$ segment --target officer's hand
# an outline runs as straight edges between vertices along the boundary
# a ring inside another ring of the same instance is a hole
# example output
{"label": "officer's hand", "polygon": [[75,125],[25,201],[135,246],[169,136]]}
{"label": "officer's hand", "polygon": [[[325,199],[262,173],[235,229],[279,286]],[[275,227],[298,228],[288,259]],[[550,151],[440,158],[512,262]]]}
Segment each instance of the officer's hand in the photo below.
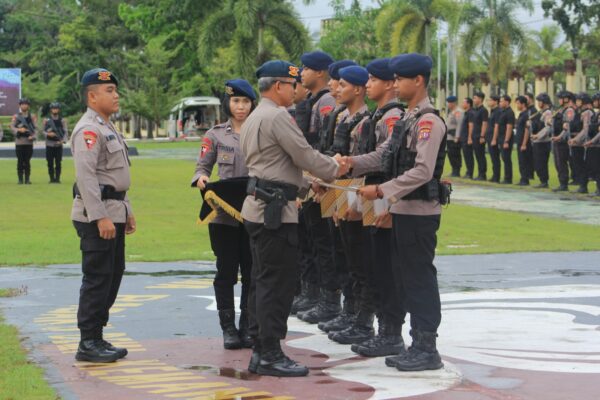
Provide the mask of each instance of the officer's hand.
{"label": "officer's hand", "polygon": [[355,221],[361,219],[362,215],[359,211],[355,210],[351,207],[348,207],[348,208],[345,213],[345,218],[343,219],[350,221]]}
{"label": "officer's hand", "polygon": [[391,214],[387,211],[377,216],[376,215],[375,225],[376,227],[381,228],[391,228],[392,226],[392,218]]}
{"label": "officer's hand", "polygon": [[508,149],[509,147],[509,145],[506,141],[503,145],[503,149]]}
{"label": "officer's hand", "polygon": [[455,143],[459,143],[460,142],[460,138],[459,137],[455,137],[454,141]]}
{"label": "officer's hand", "polygon": [[527,150],[527,146],[526,145],[522,145],[520,148],[521,151],[524,152]]}
{"label": "officer's hand", "polygon": [[473,143],[473,142],[472,138],[469,138],[467,142],[468,145],[472,145]]}
{"label": "officer's hand", "polygon": [[364,198],[368,200],[374,200],[378,198],[377,187],[377,185],[369,185],[359,188],[358,190],[358,194]]}
{"label": "officer's hand", "polygon": [[19,129],[18,127],[18,132],[22,133],[27,132],[27,129],[24,127],[20,127]]}
{"label": "officer's hand", "polygon": [[481,145],[485,144],[485,138],[481,137],[479,140],[480,144],[483,144]]}
{"label": "officer's hand", "polygon": [[27,138],[31,141],[33,141],[35,138],[35,136],[33,135],[31,135]]}
{"label": "officer's hand", "polygon": [[592,145],[592,141],[590,141],[592,140],[588,141],[584,143],[584,147],[590,147]]}
{"label": "officer's hand", "polygon": [[574,145],[575,142],[574,139],[570,139],[569,138],[568,143],[570,146]]}
{"label": "officer's hand", "polygon": [[108,218],[103,218],[99,220],[98,219],[97,224],[99,232],[101,238],[107,240],[114,239],[116,235],[116,230],[114,225],[112,221]]}
{"label": "officer's hand", "polygon": [[552,137],[551,139],[554,143],[555,142],[559,141],[559,138],[555,136],[556,137]]}
{"label": "officer's hand", "polygon": [[128,216],[125,229],[125,233],[128,234],[133,234],[136,230],[136,221],[134,216],[133,215],[129,215],[131,216]]}
{"label": "officer's hand", "polygon": [[47,134],[49,137],[54,137],[57,135],[52,131],[48,131]]}
{"label": "officer's hand", "polygon": [[201,189],[202,190],[205,188],[206,184],[209,180],[210,178],[207,176],[200,176],[200,177],[197,181],[197,187]]}
{"label": "officer's hand", "polygon": [[492,140],[491,144],[492,146],[496,146],[497,145],[497,141]]}

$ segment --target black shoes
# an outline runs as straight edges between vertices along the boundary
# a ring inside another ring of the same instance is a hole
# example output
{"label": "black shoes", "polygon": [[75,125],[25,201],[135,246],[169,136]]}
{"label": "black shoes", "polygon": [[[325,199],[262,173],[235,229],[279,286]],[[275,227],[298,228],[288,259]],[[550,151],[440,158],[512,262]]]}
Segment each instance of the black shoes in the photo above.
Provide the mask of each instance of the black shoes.
{"label": "black shoes", "polygon": [[562,184],[558,187],[551,190],[554,192],[567,192],[568,190],[568,186],[566,185],[562,185]]}
{"label": "black shoes", "polygon": [[475,180],[476,181],[485,181],[487,180],[485,175],[480,175],[476,177]]}
{"label": "black shoes", "polygon": [[588,194],[588,190],[587,185],[580,185],[579,188],[573,193],[582,194]]}
{"label": "black shoes", "polygon": [[223,333],[223,344],[225,349],[238,349],[242,348],[242,343],[240,339],[239,333],[235,326],[235,312],[232,308],[228,310],[220,310],[219,313],[220,326],[221,326]]}
{"label": "black shoes", "polygon": [[386,357],[385,362],[387,366],[394,367],[400,371],[412,371],[435,370],[443,368],[443,364],[440,356],[436,348],[436,340],[437,334],[434,332],[429,332],[412,330],[411,335],[413,338],[413,343],[406,353],[407,354],[396,356]]}
{"label": "black shoes", "polygon": [[118,354],[119,358],[123,358],[127,356],[128,352],[129,351],[125,348],[121,348],[113,346],[111,343],[105,340],[101,340],[107,350],[112,351]]}
{"label": "black shoes", "polygon": [[351,350],[360,355],[368,357],[378,357],[394,355],[402,355],[406,354],[406,348],[401,333],[401,324],[397,324],[385,321],[385,318],[378,318],[379,322],[378,335],[362,343],[352,345]]}
{"label": "black shoes", "polygon": [[364,342],[373,337],[374,331],[372,327],[368,326],[355,324],[350,327],[342,331],[333,331],[328,334],[329,339],[338,343],[343,344],[355,344]]}
{"label": "black shoes", "polygon": [[302,282],[302,286],[300,294],[294,298],[292,305],[291,312],[292,315],[309,310],[317,305],[319,298],[319,290],[317,286],[310,283]]}
{"label": "black shoes", "polygon": [[242,308],[241,313],[239,320],[239,337],[242,348],[253,348],[254,341],[251,335],[250,337],[248,326],[249,326],[248,319],[248,315],[247,310],[243,309]]}
{"label": "black shoes", "polygon": [[260,342],[257,338],[253,338],[254,345],[253,347],[253,351],[249,362],[248,369],[249,372],[256,374],[257,372],[260,361],[261,348],[260,347]]}
{"label": "black shoes", "polygon": [[[101,339],[89,339],[87,340],[82,340],[80,343],[75,357],[77,361],[84,361],[96,363],[107,363],[114,362],[123,357],[127,354],[127,350],[116,348],[109,343]],[[116,350],[114,352],[111,348]]]}
{"label": "black shoes", "polygon": [[529,186],[529,181],[525,181],[523,180],[521,181],[516,185],[521,186]]}
{"label": "black shoes", "polygon": [[549,187],[548,183],[547,182],[543,182],[538,185],[534,186],[534,188],[539,189],[544,189]]}
{"label": "black shoes", "polygon": [[[300,377],[308,375],[309,371],[307,367],[299,364],[292,360],[283,353],[280,346],[280,340],[276,338],[267,338],[261,339],[260,352],[255,357],[256,348],[252,355],[248,369],[251,373],[256,365],[256,374],[262,375],[282,377]],[[255,362],[258,358],[258,363]]]}
{"label": "black shoes", "polygon": [[328,333],[334,331],[341,331],[350,327],[354,322],[356,318],[355,314],[348,313],[344,311],[334,319],[324,322],[320,322],[317,327],[322,331]]}
{"label": "black shoes", "polygon": [[322,290],[320,299],[316,306],[305,312],[297,314],[297,317],[302,320],[309,323],[314,324],[331,320],[336,317],[341,313],[341,304],[340,306],[341,295],[340,291],[336,291]]}

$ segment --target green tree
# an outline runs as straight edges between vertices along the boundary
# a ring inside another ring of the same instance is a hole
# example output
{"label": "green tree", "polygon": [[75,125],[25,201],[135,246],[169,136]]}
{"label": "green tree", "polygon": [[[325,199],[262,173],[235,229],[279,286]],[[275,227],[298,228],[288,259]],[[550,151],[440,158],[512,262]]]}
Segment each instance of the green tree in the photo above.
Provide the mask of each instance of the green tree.
{"label": "green tree", "polygon": [[559,25],[565,34],[573,49],[580,49],[584,39],[583,26],[590,26],[595,21],[600,22],[600,3],[596,0],[543,0],[541,4],[546,17],[551,16]]}

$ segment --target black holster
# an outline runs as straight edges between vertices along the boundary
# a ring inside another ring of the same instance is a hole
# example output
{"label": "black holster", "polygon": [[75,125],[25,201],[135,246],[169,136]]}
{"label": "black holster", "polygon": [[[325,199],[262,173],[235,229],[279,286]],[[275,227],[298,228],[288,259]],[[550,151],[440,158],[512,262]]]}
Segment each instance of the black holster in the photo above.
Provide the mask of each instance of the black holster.
{"label": "black holster", "polygon": [[251,177],[248,182],[247,193],[262,201],[266,204],[264,211],[264,225],[266,229],[275,230],[279,229],[282,224],[282,212],[287,203],[296,199],[298,191],[298,189],[295,185],[284,183],[259,179],[255,177]]}

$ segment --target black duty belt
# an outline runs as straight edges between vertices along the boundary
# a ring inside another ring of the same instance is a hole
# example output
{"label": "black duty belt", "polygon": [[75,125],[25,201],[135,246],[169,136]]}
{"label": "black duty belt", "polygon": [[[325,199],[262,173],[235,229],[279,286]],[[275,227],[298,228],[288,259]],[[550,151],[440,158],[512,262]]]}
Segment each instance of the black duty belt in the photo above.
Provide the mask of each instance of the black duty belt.
{"label": "black duty belt", "polygon": [[[117,200],[124,201],[126,196],[127,191],[116,191],[114,187],[110,185],[100,185],[101,196],[101,200]],[[73,186],[73,196],[74,198],[78,197],[81,198],[81,194],[78,188],[76,182]]]}
{"label": "black duty belt", "polygon": [[297,199],[298,193],[298,187],[292,184],[268,180],[261,179],[254,177],[250,177],[247,188],[247,194],[254,195],[256,194],[256,190],[257,188],[268,192],[272,192],[276,190],[282,190],[284,197],[289,201],[293,201]]}

